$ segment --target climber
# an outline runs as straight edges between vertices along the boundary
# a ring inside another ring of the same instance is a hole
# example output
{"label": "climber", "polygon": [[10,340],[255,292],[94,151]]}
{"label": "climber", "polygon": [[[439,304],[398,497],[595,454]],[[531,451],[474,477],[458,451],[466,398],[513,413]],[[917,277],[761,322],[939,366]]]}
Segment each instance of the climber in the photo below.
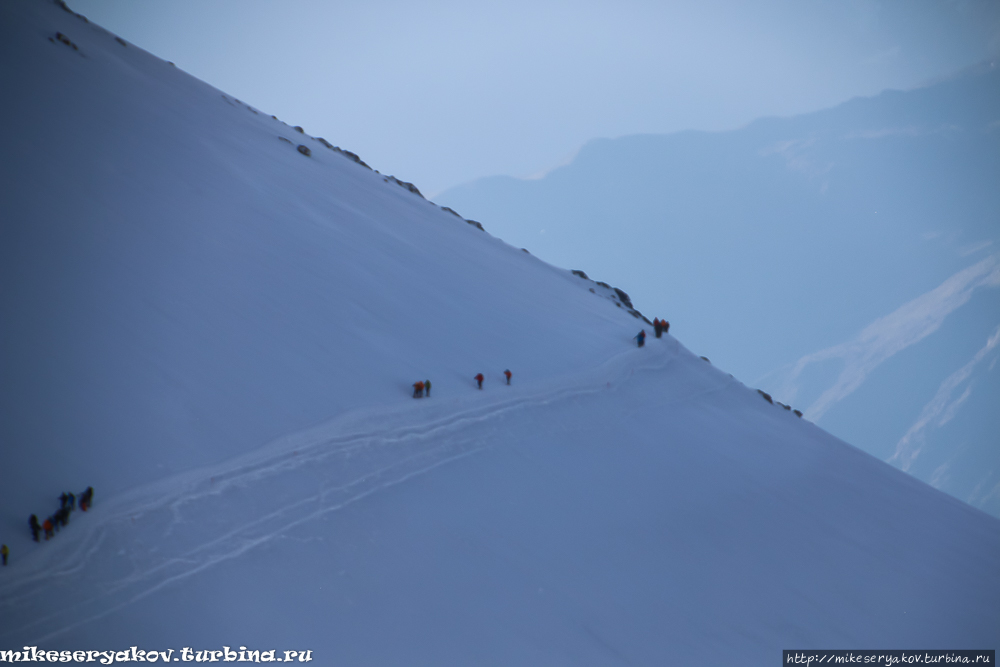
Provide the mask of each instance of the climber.
{"label": "climber", "polygon": [[88,486],[86,490],[80,495],[79,502],[80,510],[86,511],[92,506],[93,488]]}

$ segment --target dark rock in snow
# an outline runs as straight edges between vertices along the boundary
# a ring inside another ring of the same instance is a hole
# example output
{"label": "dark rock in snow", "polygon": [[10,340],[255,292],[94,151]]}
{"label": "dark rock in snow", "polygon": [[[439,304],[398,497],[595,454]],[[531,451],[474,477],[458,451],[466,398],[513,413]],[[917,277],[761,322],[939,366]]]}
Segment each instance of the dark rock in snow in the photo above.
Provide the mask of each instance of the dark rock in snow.
{"label": "dark rock in snow", "polygon": [[634,308],[634,307],[627,293],[622,290],[618,288],[613,288],[616,293],[623,304],[630,308]]}
{"label": "dark rock in snow", "polygon": [[371,167],[362,161],[358,155],[348,150],[337,148],[335,146],[334,150],[336,150],[355,162],[366,168],[371,169]]}
{"label": "dark rock in snow", "polygon": [[72,48],[77,51],[79,50],[78,48],[67,36],[60,32],[57,32],[55,36],[56,40]]}
{"label": "dark rock in snow", "polygon": [[385,180],[393,182],[398,185],[423,198],[423,196],[417,187],[411,183],[400,180],[393,176],[390,176]]}
{"label": "dark rock in snow", "polygon": [[62,9],[67,12],[72,14],[86,23],[89,23],[89,20],[84,16],[71,10],[66,4],[64,0],[55,0],[55,4]]}

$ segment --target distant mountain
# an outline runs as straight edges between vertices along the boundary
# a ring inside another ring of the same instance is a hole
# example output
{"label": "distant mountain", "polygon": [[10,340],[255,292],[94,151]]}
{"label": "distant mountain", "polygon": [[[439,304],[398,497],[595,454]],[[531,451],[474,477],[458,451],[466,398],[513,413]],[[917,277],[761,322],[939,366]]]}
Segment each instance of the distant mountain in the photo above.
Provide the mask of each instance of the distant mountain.
{"label": "distant mountain", "polygon": [[438,201],[483,222],[493,233],[557,265],[582,269],[626,288],[643,313],[667,318],[679,339],[724,369],[798,407],[831,432],[967,502],[1000,517],[1000,372],[996,371],[1000,309],[1000,69],[991,63],[921,89],[856,99],[829,110],[791,118],[767,118],[731,132],[633,136],[589,142],[572,162],[535,181],[494,176],[446,191]]}
{"label": "distant mountain", "polygon": [[[7,0],[0,13],[0,301],[0,540],[12,550],[0,573],[0,660],[17,661],[33,651],[102,651],[101,662],[123,662],[139,651],[167,662],[232,661],[246,655],[325,665],[768,665],[793,647],[990,647],[1000,638],[1000,522],[848,445],[691,353],[672,336],[634,340],[643,322],[623,292],[545,263],[421,197],[415,186],[372,170],[352,154],[207,85],[51,2]],[[56,513],[61,492],[94,487],[94,503],[47,540],[31,541],[27,517]],[[430,379],[431,397],[413,398],[414,383]]]}

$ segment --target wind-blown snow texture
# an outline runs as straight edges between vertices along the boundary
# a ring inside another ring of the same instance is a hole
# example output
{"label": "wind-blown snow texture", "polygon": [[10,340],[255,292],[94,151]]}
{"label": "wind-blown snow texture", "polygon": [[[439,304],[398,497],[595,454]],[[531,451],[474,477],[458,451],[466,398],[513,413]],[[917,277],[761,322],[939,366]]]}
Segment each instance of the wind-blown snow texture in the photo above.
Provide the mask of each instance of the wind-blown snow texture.
{"label": "wind-blown snow texture", "polygon": [[[11,565],[0,572],[0,650],[34,643],[53,649],[220,647],[311,649],[319,664],[774,664],[784,647],[993,647],[1000,635],[1000,523],[833,438],[688,352],[668,335],[637,350],[631,339],[642,324],[590,282],[512,248],[304,134],[192,78],[55,5],[20,1],[0,4],[0,89],[12,92],[1,106],[0,317],[0,540],[12,547]],[[96,504],[46,544],[31,543],[25,518],[52,512],[60,491],[96,487]],[[409,384],[430,377],[434,397],[412,401]],[[488,377],[481,393],[471,378],[479,370]],[[515,384],[503,386],[501,370],[510,367]]]}

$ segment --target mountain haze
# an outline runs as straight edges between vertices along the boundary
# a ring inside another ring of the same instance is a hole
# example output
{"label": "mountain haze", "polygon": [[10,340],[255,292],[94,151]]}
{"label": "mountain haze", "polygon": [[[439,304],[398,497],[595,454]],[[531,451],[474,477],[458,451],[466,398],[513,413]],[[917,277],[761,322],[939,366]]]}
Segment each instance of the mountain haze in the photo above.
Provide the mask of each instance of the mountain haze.
{"label": "mountain haze", "polygon": [[798,407],[824,428],[967,502],[1000,517],[999,376],[995,370],[1000,323],[1000,236],[1000,70],[991,62],[923,88],[856,99],[826,111],[796,117],[763,119],[733,132],[635,136],[591,141],[572,161],[537,180],[485,178],[443,193],[438,200],[482,222],[500,237],[560,266],[579,267],[624,285],[648,314],[666,317],[682,341],[738,377]]}

